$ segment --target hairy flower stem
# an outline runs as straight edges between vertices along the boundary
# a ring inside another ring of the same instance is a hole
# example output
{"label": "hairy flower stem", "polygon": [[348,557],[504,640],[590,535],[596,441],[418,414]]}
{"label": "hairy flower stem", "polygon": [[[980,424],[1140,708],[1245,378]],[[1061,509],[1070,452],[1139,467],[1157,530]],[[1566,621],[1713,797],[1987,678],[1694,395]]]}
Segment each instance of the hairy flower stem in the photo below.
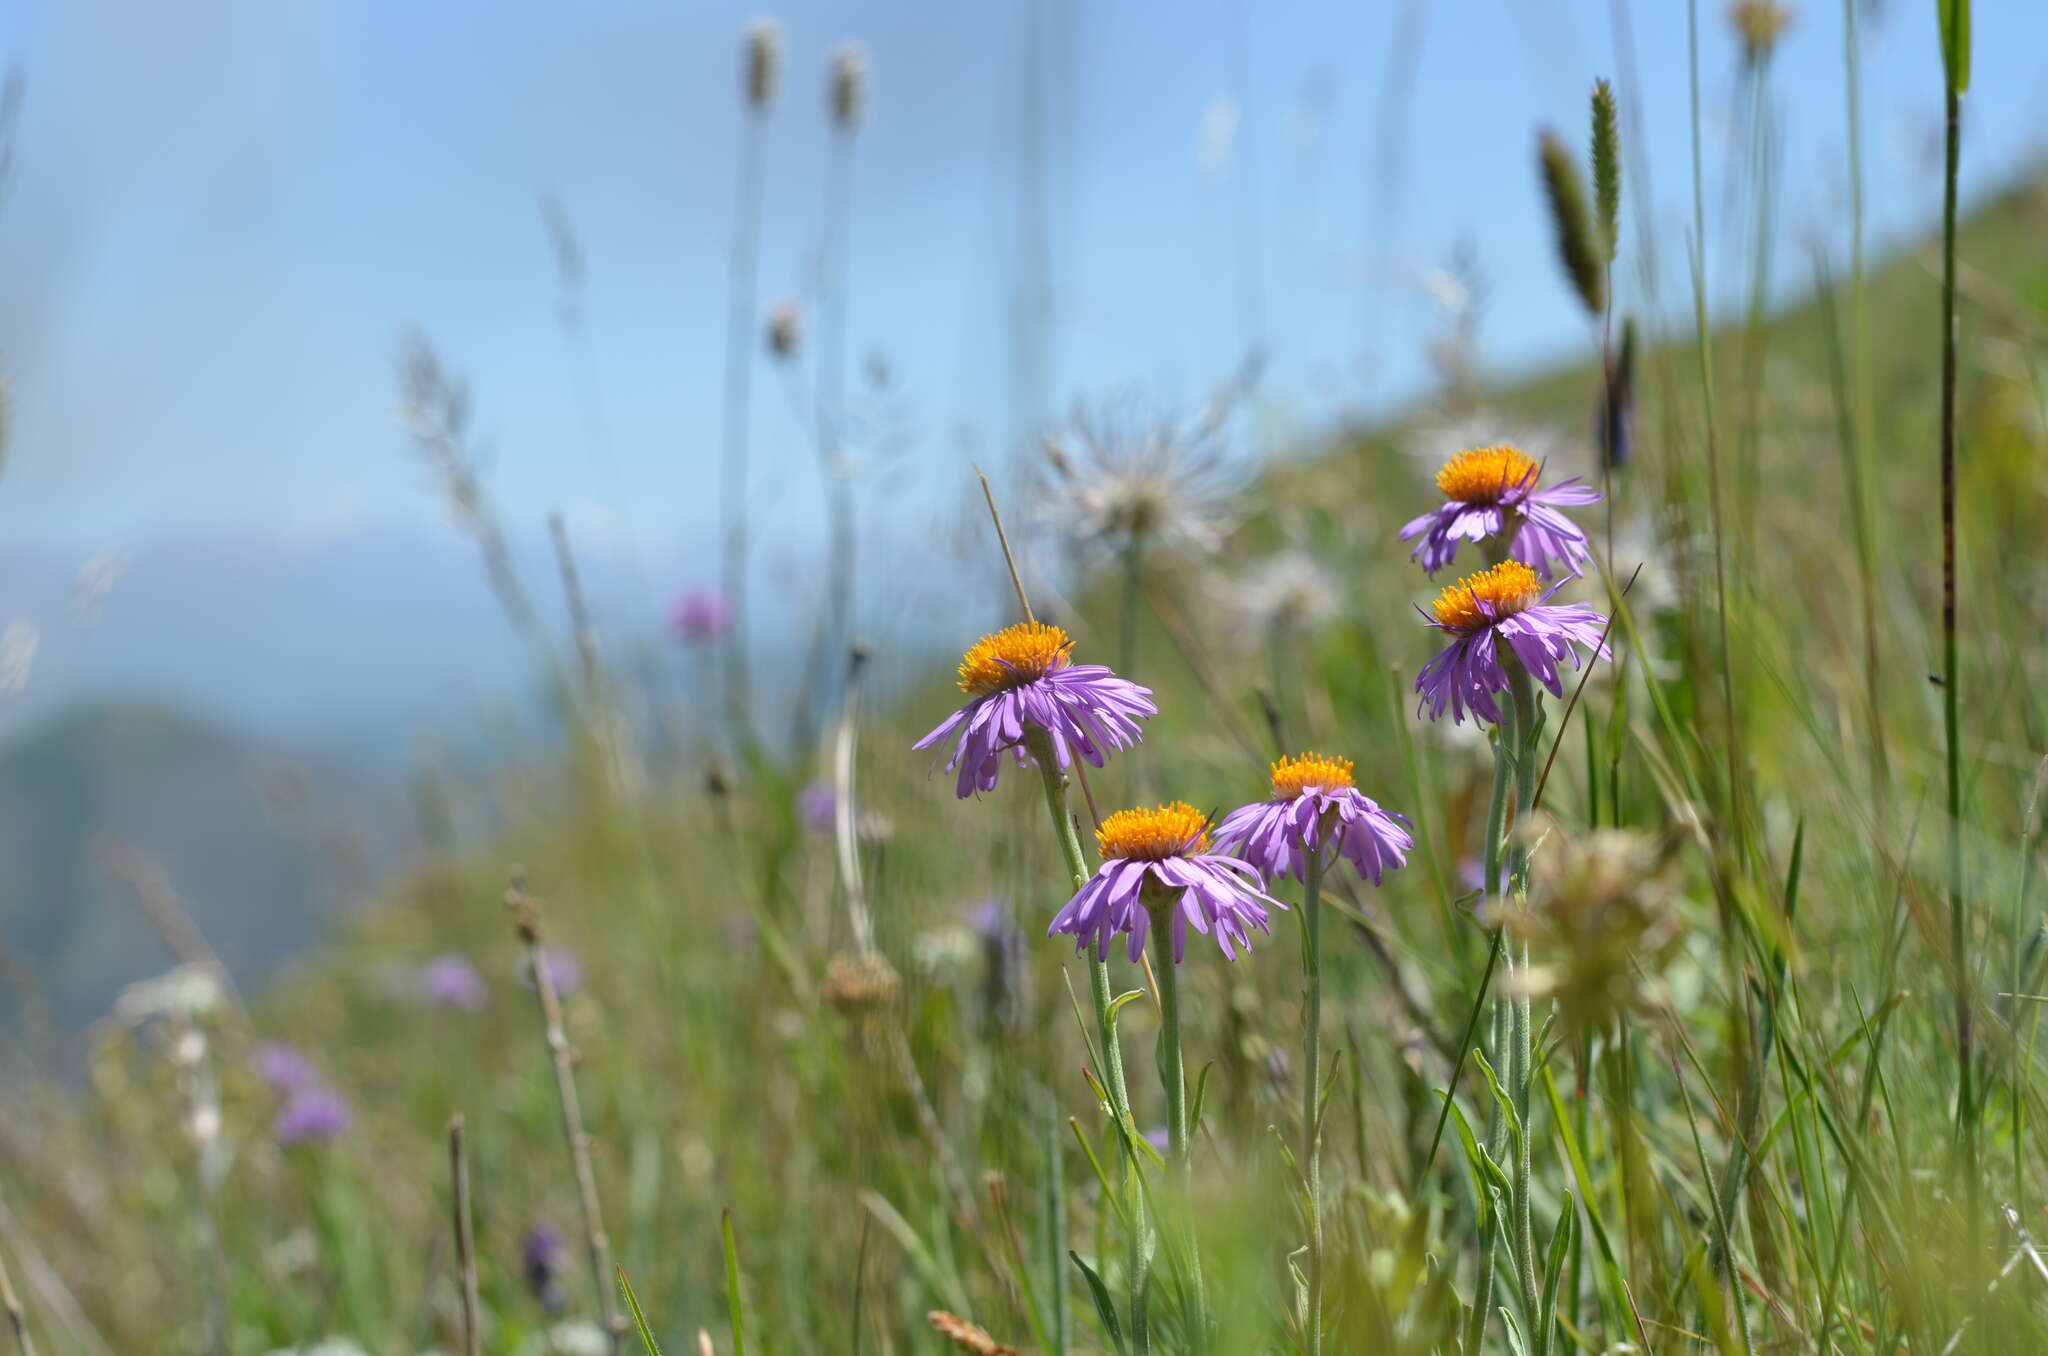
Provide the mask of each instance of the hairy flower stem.
{"label": "hairy flower stem", "polygon": [[[1494,769],[1483,848],[1483,911],[1497,911],[1502,892],[1506,803],[1513,770],[1510,729],[1498,728],[1494,740]],[[1478,1278],[1475,1290],[1475,1306],[1469,1320],[1464,1350],[1477,1353],[1491,1312],[1498,1219],[1497,1199],[1495,1205],[1482,1204]],[[1496,919],[1489,948],[1489,957],[1473,1012],[1474,1024],[1485,1001],[1492,975],[1503,949],[1503,935]],[[1447,1090],[1444,1113],[1447,1117],[1473,1033],[1470,1023],[1460,1047],[1460,1059]],[[1489,1153],[1499,1154],[1500,1114],[1496,1105],[1490,1116],[1494,1128],[1489,1134]],[[1497,1063],[1500,1053],[1500,1010],[1496,1004],[1491,1038]],[[1436,1132],[1441,1137],[1443,1116]]]}
{"label": "hairy flower stem", "polygon": [[[1509,1090],[1518,1123],[1511,1176],[1514,1242],[1527,1331],[1539,1354],[1548,1350],[1549,1317],[1537,1313],[1539,1289],[1535,1251],[1532,1202],[1531,1091],[1534,1079],[1532,1003],[1525,984],[1517,983],[1510,998]],[[1526,832],[1533,802],[1540,750],[1539,710],[1530,677],[1519,662],[1510,660],[1507,664],[1514,716],[1515,847],[1505,848],[1510,890],[1519,899],[1526,888],[1526,848],[1519,841]],[[1530,961],[1526,939],[1510,946],[1510,976],[1526,980]]]}
{"label": "hairy flower stem", "polygon": [[1302,1154],[1306,1181],[1308,1237],[1307,1300],[1304,1321],[1307,1356],[1321,1356],[1323,1345],[1322,1305],[1325,1279],[1324,1231],[1322,1211],[1320,1030],[1322,1009],[1322,893],[1326,836],[1333,831],[1332,814],[1325,814],[1315,845],[1304,844],[1302,909],[1304,974]]}
{"label": "hairy flower stem", "polygon": [[1168,1109],[1169,1153],[1172,1193],[1184,1235],[1189,1284],[1193,1302],[1194,1338],[1189,1348],[1197,1353],[1207,1349],[1209,1325],[1205,1290],[1193,1209],[1191,1128],[1183,1059],[1177,964],[1172,953],[1171,902],[1154,906],[1152,923],[1153,967],[1157,977],[1162,1019],[1163,1048],[1160,1073]]}
{"label": "hairy flower stem", "polygon": [[[1132,1232],[1130,1242],[1130,1281],[1133,1327],[1141,1334],[1145,1329],[1138,1313],[1149,1251],[1145,1245],[1146,1226],[1142,1192],[1136,1189],[1137,1164],[1127,1139],[1135,1133],[1119,1041],[1111,1011],[1113,996],[1107,961],[1091,952],[1088,957],[1091,997],[1101,1047],[1102,1081],[1109,1097],[1112,1117],[1118,1122],[1118,1142],[1124,1145],[1127,1178],[1131,1186]],[[1041,774],[1049,813],[1070,875],[1070,888],[1078,889],[1089,877],[1081,844],[1067,802],[1067,778],[1060,769],[1049,737],[1041,728],[1027,728],[1025,744]]]}

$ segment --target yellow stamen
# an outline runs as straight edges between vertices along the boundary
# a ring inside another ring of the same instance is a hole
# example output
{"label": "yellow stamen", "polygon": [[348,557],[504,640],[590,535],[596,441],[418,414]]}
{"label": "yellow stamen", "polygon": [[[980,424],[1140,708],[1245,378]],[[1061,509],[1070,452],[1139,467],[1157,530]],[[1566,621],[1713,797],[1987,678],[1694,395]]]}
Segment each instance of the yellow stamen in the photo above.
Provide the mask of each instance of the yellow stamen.
{"label": "yellow stamen", "polygon": [[1271,764],[1271,785],[1275,797],[1283,799],[1298,798],[1309,787],[1324,789],[1348,788],[1354,785],[1352,760],[1311,753],[1283,757]]}
{"label": "yellow stamen", "polygon": [[1500,444],[1461,451],[1451,457],[1436,475],[1436,484],[1447,500],[1476,504],[1495,504],[1509,490],[1529,482],[1538,471],[1538,463],[1513,445]]}
{"label": "yellow stamen", "polygon": [[1096,832],[1100,854],[1105,858],[1133,858],[1156,860],[1206,848],[1208,844],[1207,817],[1186,802],[1174,802],[1150,808],[1132,808],[1115,813],[1104,820]]}
{"label": "yellow stamen", "polygon": [[1030,620],[982,637],[967,650],[958,668],[958,687],[978,697],[1036,679],[1052,670],[1068,665],[1073,642],[1060,627]]}
{"label": "yellow stamen", "polygon": [[[1541,597],[1542,587],[1533,571],[1521,561],[1508,560],[1443,589],[1432,608],[1437,621],[1447,627],[1459,630],[1477,630],[1504,616],[1520,612]],[[1491,607],[1492,617],[1480,607],[1483,602]]]}

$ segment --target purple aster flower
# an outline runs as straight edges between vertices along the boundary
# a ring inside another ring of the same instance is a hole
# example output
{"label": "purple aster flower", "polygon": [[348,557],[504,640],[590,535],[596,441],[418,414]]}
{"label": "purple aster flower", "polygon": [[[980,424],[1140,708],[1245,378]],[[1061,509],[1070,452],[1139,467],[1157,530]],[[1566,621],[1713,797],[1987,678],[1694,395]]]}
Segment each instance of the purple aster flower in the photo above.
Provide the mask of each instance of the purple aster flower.
{"label": "purple aster flower", "polygon": [[1351,862],[1361,876],[1379,885],[1384,869],[1403,866],[1413,843],[1404,817],[1385,810],[1355,788],[1351,760],[1306,754],[1277,760],[1271,767],[1272,799],[1236,809],[1220,823],[1217,833],[1219,848],[1239,855],[1267,876],[1304,878],[1304,850],[1320,850],[1326,829],[1334,832],[1338,855]]}
{"label": "purple aster flower", "polygon": [[1108,817],[1096,832],[1104,863],[1058,913],[1047,934],[1074,934],[1079,951],[1093,940],[1098,958],[1106,957],[1111,934],[1127,934],[1127,957],[1140,958],[1150,923],[1172,924],[1173,962],[1183,961],[1187,927],[1214,937],[1227,960],[1249,947],[1249,927],[1270,933],[1268,906],[1287,907],[1264,892],[1258,870],[1237,857],[1210,852],[1205,816],[1183,801],[1148,809],[1128,809]]}
{"label": "purple aster flower", "polygon": [[969,928],[980,942],[984,967],[983,999],[985,1011],[998,1022],[1021,1021],[1027,1013],[1029,996],[1025,935],[1012,919],[1008,904],[999,896],[981,900],[969,913]]}
{"label": "purple aster flower", "polygon": [[672,632],[680,639],[690,644],[702,644],[717,640],[725,634],[732,620],[730,605],[723,593],[713,588],[698,588],[685,591],[676,600],[671,609],[669,620]]}
{"label": "purple aster flower", "polygon": [[432,959],[422,969],[419,976],[420,995],[430,1003],[474,1012],[481,1009],[488,999],[484,978],[467,958],[457,953],[447,953]]}
{"label": "purple aster flower", "polygon": [[1541,466],[1521,450],[1506,444],[1460,451],[1437,472],[1436,481],[1447,502],[1403,526],[1401,540],[1421,539],[1412,554],[1431,575],[1452,561],[1461,541],[1479,542],[1511,531],[1510,556],[1531,565],[1545,579],[1554,578],[1553,565],[1576,577],[1590,556],[1584,532],[1557,509],[1595,503],[1601,496],[1574,476],[1547,489],[1538,489]]}
{"label": "purple aster flower", "polygon": [[[567,996],[581,987],[584,980],[584,969],[576,956],[567,950],[553,947],[541,947],[538,953],[539,964],[558,996]],[[529,987],[533,987],[534,981],[531,961],[521,963],[520,972],[521,982]]]}
{"label": "purple aster flower", "polygon": [[834,825],[838,803],[837,791],[830,782],[814,781],[803,788],[796,799],[799,817],[807,828],[819,832],[830,830]]}
{"label": "purple aster flower", "polygon": [[529,1290],[551,1316],[560,1313],[567,1303],[561,1277],[568,1263],[566,1241],[559,1228],[546,1220],[533,1225],[522,1238],[521,1247],[522,1274]]}
{"label": "purple aster flower", "polygon": [[1044,731],[1063,771],[1076,754],[1092,766],[1102,767],[1108,751],[1131,747],[1141,739],[1139,721],[1158,713],[1149,689],[1116,676],[1105,666],[1071,664],[1072,641],[1061,628],[1032,620],[983,637],[967,651],[958,669],[958,684],[972,699],[913,746],[920,749],[951,742],[945,769],[958,772],[956,792],[961,799],[995,787],[1005,752],[1022,768],[1032,763],[1024,743],[1029,727]]}
{"label": "purple aster flower", "polygon": [[[1475,719],[1497,724],[1502,717],[1492,695],[1506,690],[1510,680],[1505,664],[1513,658],[1556,697],[1564,695],[1557,661],[1569,659],[1575,669],[1582,664],[1576,646],[1582,646],[1600,658],[1612,659],[1603,637],[1607,620],[1586,604],[1552,605],[1546,601],[1556,589],[1544,590],[1530,567],[1518,561],[1506,561],[1444,589],[1425,619],[1452,637],[1452,643],[1426,664],[1418,674],[1416,688],[1432,719],[1439,719],[1448,707],[1457,723],[1470,711]],[[1499,652],[1505,641],[1509,654]]]}
{"label": "purple aster flower", "polygon": [[312,1063],[295,1047],[280,1041],[265,1041],[257,1046],[252,1057],[252,1063],[258,1075],[271,1090],[281,1095],[287,1095],[317,1086],[321,1080]]}
{"label": "purple aster flower", "polygon": [[281,1145],[288,1147],[306,1143],[331,1141],[345,1135],[352,1123],[352,1112],[346,1101],[331,1089],[316,1084],[293,1091],[273,1120],[273,1134]]}

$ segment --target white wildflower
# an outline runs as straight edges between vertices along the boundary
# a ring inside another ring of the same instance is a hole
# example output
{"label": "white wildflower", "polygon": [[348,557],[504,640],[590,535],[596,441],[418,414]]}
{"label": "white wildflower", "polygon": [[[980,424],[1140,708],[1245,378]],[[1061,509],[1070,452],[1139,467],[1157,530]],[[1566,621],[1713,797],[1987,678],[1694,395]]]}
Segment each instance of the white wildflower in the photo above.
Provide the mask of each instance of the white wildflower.
{"label": "white wildflower", "polygon": [[219,1006],[225,994],[219,976],[209,967],[189,964],[179,966],[159,976],[129,985],[117,998],[114,1009],[115,1017],[127,1026],[140,1026],[154,1019],[189,1021]]}
{"label": "white wildflower", "polygon": [[1335,578],[1307,553],[1287,549],[1261,559],[1224,583],[1222,603],[1239,633],[1250,638],[1264,638],[1278,629],[1309,631],[1339,613],[1342,596]]}
{"label": "white wildflower", "polygon": [[8,623],[0,633],[0,698],[18,696],[27,688],[39,645],[39,635],[34,626],[25,620],[15,620]]}
{"label": "white wildflower", "polygon": [[1242,479],[1214,445],[1213,436],[1223,420],[1210,413],[1194,428],[1183,430],[1169,421],[1137,418],[1127,410],[1102,409],[1078,412],[1066,428],[1048,440],[1046,451],[1054,475],[1044,494],[1041,513],[1078,544],[1114,559],[1134,550],[1213,552],[1221,548],[1232,522],[1231,504]]}

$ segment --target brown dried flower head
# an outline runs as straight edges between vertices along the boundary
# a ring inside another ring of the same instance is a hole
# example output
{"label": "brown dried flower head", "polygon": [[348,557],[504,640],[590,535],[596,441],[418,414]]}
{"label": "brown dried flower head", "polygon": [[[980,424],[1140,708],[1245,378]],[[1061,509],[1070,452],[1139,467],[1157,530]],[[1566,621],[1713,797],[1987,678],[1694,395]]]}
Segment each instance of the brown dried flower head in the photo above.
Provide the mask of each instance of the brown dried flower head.
{"label": "brown dried flower head", "polygon": [[796,302],[786,300],[777,304],[769,314],[766,332],[768,345],[771,355],[778,360],[786,361],[793,357],[800,346],[802,335],[802,312]]}
{"label": "brown dried flower head", "polygon": [[749,105],[758,112],[766,112],[772,105],[777,90],[782,46],[782,28],[773,18],[762,17],[751,21],[746,30],[744,49],[744,88]]}
{"label": "brown dried flower head", "polygon": [[822,994],[827,1003],[844,1013],[857,1014],[875,1011],[894,1002],[900,989],[900,979],[886,958],[876,951],[834,956],[828,963]]}
{"label": "brown dried flower head", "polygon": [[835,125],[848,131],[856,128],[863,119],[867,101],[869,70],[865,49],[858,42],[845,42],[833,51],[830,66],[830,108]]}
{"label": "brown dried flower head", "polygon": [[951,1341],[959,1349],[980,1356],[1019,1356],[1017,1348],[999,1343],[984,1329],[945,1310],[928,1311],[927,1319],[933,1328]]}
{"label": "brown dried flower head", "polygon": [[1754,65],[1768,58],[1793,19],[1792,8],[1775,0],[1739,0],[1729,9],[1729,21],[1742,44],[1745,63]]}
{"label": "brown dried flower head", "polygon": [[1497,906],[1493,913],[1506,930],[1529,943],[1532,965],[1513,980],[1517,991],[1555,1001],[1561,1023],[1572,1029],[1603,1029],[1630,1014],[1656,1010],[1666,999],[1661,975],[1680,949],[1686,930],[1674,835],[1661,840],[1634,829],[1603,829],[1568,837],[1548,817],[1540,817],[1525,834],[1533,847],[1528,907]]}

